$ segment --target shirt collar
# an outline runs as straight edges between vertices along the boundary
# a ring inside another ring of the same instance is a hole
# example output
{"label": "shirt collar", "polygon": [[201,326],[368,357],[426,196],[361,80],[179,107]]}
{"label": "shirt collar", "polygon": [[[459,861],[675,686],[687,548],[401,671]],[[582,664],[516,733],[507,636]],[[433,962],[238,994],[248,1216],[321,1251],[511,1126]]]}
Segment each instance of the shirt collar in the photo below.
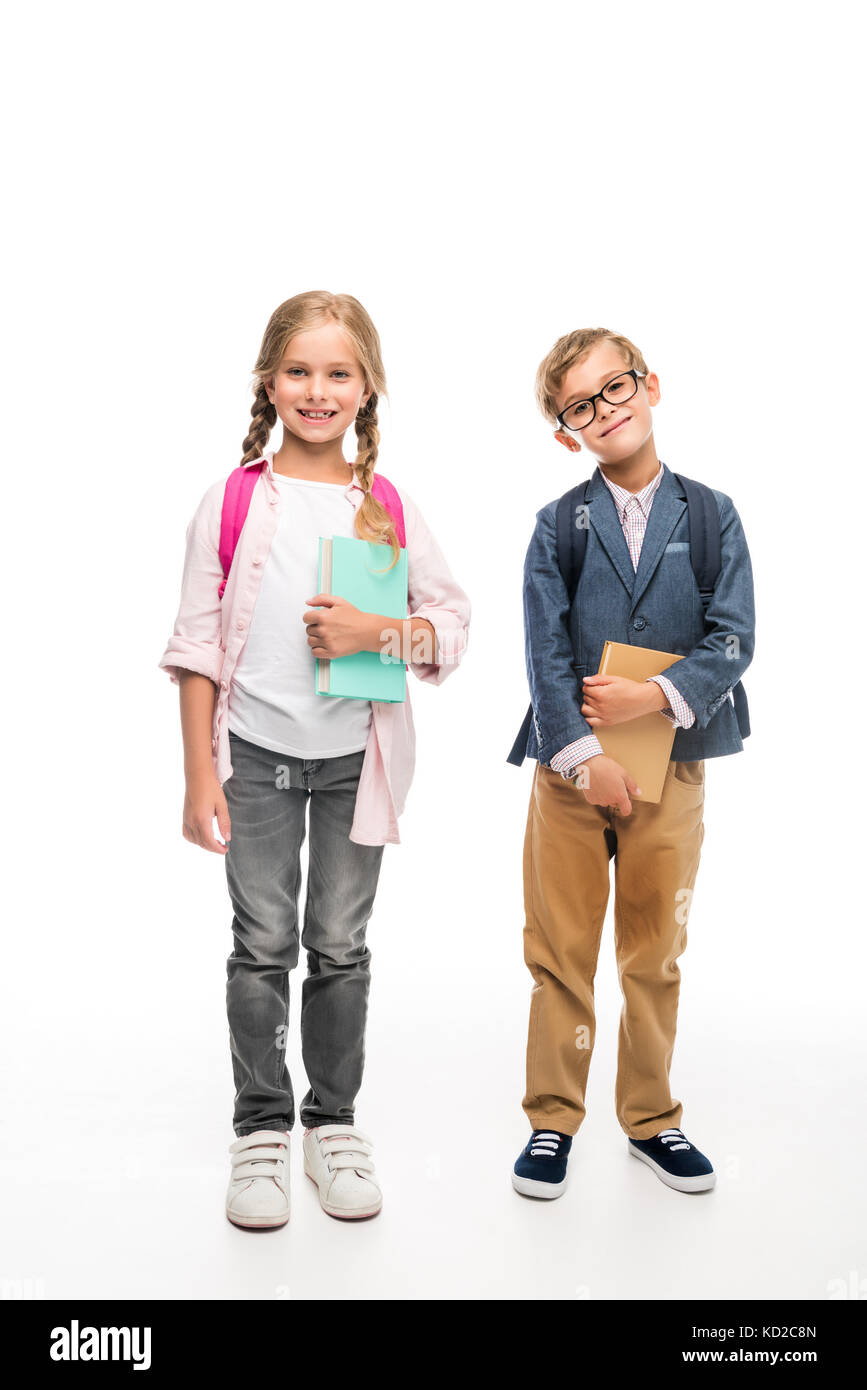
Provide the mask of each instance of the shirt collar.
{"label": "shirt collar", "polygon": [[626,505],[630,499],[636,498],[646,519],[649,514],[652,497],[662,480],[663,474],[663,466],[661,462],[658,471],[648,484],[637,493],[633,493],[610,480],[600,468],[602,478],[611,493],[616,505],[619,517],[623,521]]}

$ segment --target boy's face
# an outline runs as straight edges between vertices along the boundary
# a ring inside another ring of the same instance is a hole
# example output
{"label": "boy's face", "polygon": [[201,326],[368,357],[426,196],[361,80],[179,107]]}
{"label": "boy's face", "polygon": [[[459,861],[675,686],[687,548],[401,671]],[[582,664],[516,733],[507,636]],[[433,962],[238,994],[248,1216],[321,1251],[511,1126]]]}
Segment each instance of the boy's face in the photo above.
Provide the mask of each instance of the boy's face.
{"label": "boy's face", "polygon": [[[638,380],[638,388],[632,398],[615,405],[601,397],[595,403],[595,416],[589,424],[577,432],[555,428],[555,438],[571,451],[578,453],[584,446],[602,465],[623,463],[636,456],[653,433],[651,409],[660,399],[659,381],[653,372]],[[556,410],[561,414],[570,405],[580,400],[589,399],[626,368],[627,364],[618,348],[610,342],[602,342],[595,345],[587,355],[569,369],[556,396]]]}

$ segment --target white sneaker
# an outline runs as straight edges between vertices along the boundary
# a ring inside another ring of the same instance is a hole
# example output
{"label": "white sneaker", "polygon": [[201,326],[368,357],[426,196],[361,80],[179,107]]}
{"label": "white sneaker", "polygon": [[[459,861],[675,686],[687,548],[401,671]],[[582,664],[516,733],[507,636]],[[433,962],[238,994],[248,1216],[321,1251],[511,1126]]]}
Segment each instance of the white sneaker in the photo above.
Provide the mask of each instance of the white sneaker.
{"label": "white sneaker", "polygon": [[232,1173],[226,1197],[226,1215],[234,1225],[251,1228],[280,1227],[288,1221],[290,1213],[289,1133],[280,1130],[264,1129],[240,1136],[230,1146]]}
{"label": "white sneaker", "polygon": [[345,1219],[354,1219],[372,1216],[378,1213],[382,1204],[382,1193],[373,1178],[374,1165],[369,1156],[372,1151],[372,1140],[352,1125],[334,1124],[316,1127],[305,1134],[303,1139],[304,1171],[318,1186],[320,1203],[324,1211],[332,1216]]}

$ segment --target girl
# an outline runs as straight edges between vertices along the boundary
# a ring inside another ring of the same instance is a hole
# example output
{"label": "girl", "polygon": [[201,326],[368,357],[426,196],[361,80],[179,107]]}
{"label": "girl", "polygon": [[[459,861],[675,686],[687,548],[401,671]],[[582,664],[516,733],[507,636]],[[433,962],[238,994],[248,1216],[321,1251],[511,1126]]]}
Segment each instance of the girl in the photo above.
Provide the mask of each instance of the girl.
{"label": "girl", "polygon": [[[363,306],[353,296],[307,291],[280,304],[267,325],[255,371],[256,393],[240,466],[258,471],[232,559],[225,554],[224,475],[207,490],[188,528],[180,605],[172,637],[159,663],[179,685],[186,786],[182,834],[192,843],[225,857],[235,947],[227,962],[227,1003],[235,1095],[232,1169],[226,1200],[226,1216],[239,1227],[280,1227],[289,1217],[289,1136],[295,1120],[294,1096],[284,1057],[288,1019],[288,976],[304,946],[309,968],[301,990],[301,1046],[309,1088],[300,1106],[305,1172],[317,1183],[322,1208],[339,1219],[372,1216],[382,1207],[368,1137],[355,1127],[355,1102],[362,1078],[370,957],[365,940],[385,843],[400,843],[397,824],[413,776],[415,742],[410,702],[392,703],[316,695],[313,661],[366,650],[399,653],[419,679],[438,685],[456,668],[466,647],[471,606],[410,496],[374,476],[379,442],[377,403],[387,389],[378,334]],[[402,533],[407,552],[409,616],[402,624],[318,592],[318,537],[349,535],[391,546],[392,564],[399,558]],[[308,801],[310,821],[307,900],[299,936],[298,892]],[[343,457],[344,434],[354,423],[358,453],[352,464]],[[279,450],[265,448],[278,417],[283,427]],[[214,816],[225,844],[213,837]]]}

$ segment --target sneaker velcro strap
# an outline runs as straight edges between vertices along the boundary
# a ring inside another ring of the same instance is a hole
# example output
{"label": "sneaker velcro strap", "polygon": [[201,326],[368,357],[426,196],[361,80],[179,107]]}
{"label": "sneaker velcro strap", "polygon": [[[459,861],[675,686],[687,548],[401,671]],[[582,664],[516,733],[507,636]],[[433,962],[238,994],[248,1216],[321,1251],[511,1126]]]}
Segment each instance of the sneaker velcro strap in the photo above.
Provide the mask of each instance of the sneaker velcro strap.
{"label": "sneaker velcro strap", "polygon": [[259,1162],[244,1162],[233,1166],[232,1175],[232,1181],[254,1178],[267,1178],[277,1180],[281,1174],[274,1164],[269,1165]]}
{"label": "sneaker velcro strap", "polygon": [[232,1159],[232,1168],[235,1169],[240,1166],[256,1161],[275,1164],[285,1156],[276,1154],[273,1149],[252,1147],[251,1148],[234,1155]]}
{"label": "sneaker velcro strap", "polygon": [[328,1163],[330,1170],[345,1169],[356,1169],[362,1172],[374,1172],[374,1163],[358,1151],[346,1150],[348,1151],[339,1151],[329,1154]]}
{"label": "sneaker velcro strap", "polygon": [[323,1154],[329,1156],[346,1152],[353,1152],[361,1154],[370,1154],[372,1150],[372,1144],[363,1142],[347,1141],[341,1137],[323,1142],[319,1147]]}
{"label": "sneaker velcro strap", "polygon": [[314,1132],[319,1140],[328,1140],[339,1136],[345,1139],[357,1139],[363,1144],[372,1146],[372,1141],[369,1136],[353,1126],[336,1124],[317,1127]]}
{"label": "sneaker velcro strap", "polygon": [[[236,1154],[269,1143],[273,1145],[279,1144],[288,1147],[289,1141],[288,1135],[276,1130],[269,1131],[257,1131],[250,1134],[239,1136],[229,1147],[229,1153]],[[273,1159],[276,1155],[273,1147],[265,1156]],[[274,1137],[266,1140],[265,1135]]]}

